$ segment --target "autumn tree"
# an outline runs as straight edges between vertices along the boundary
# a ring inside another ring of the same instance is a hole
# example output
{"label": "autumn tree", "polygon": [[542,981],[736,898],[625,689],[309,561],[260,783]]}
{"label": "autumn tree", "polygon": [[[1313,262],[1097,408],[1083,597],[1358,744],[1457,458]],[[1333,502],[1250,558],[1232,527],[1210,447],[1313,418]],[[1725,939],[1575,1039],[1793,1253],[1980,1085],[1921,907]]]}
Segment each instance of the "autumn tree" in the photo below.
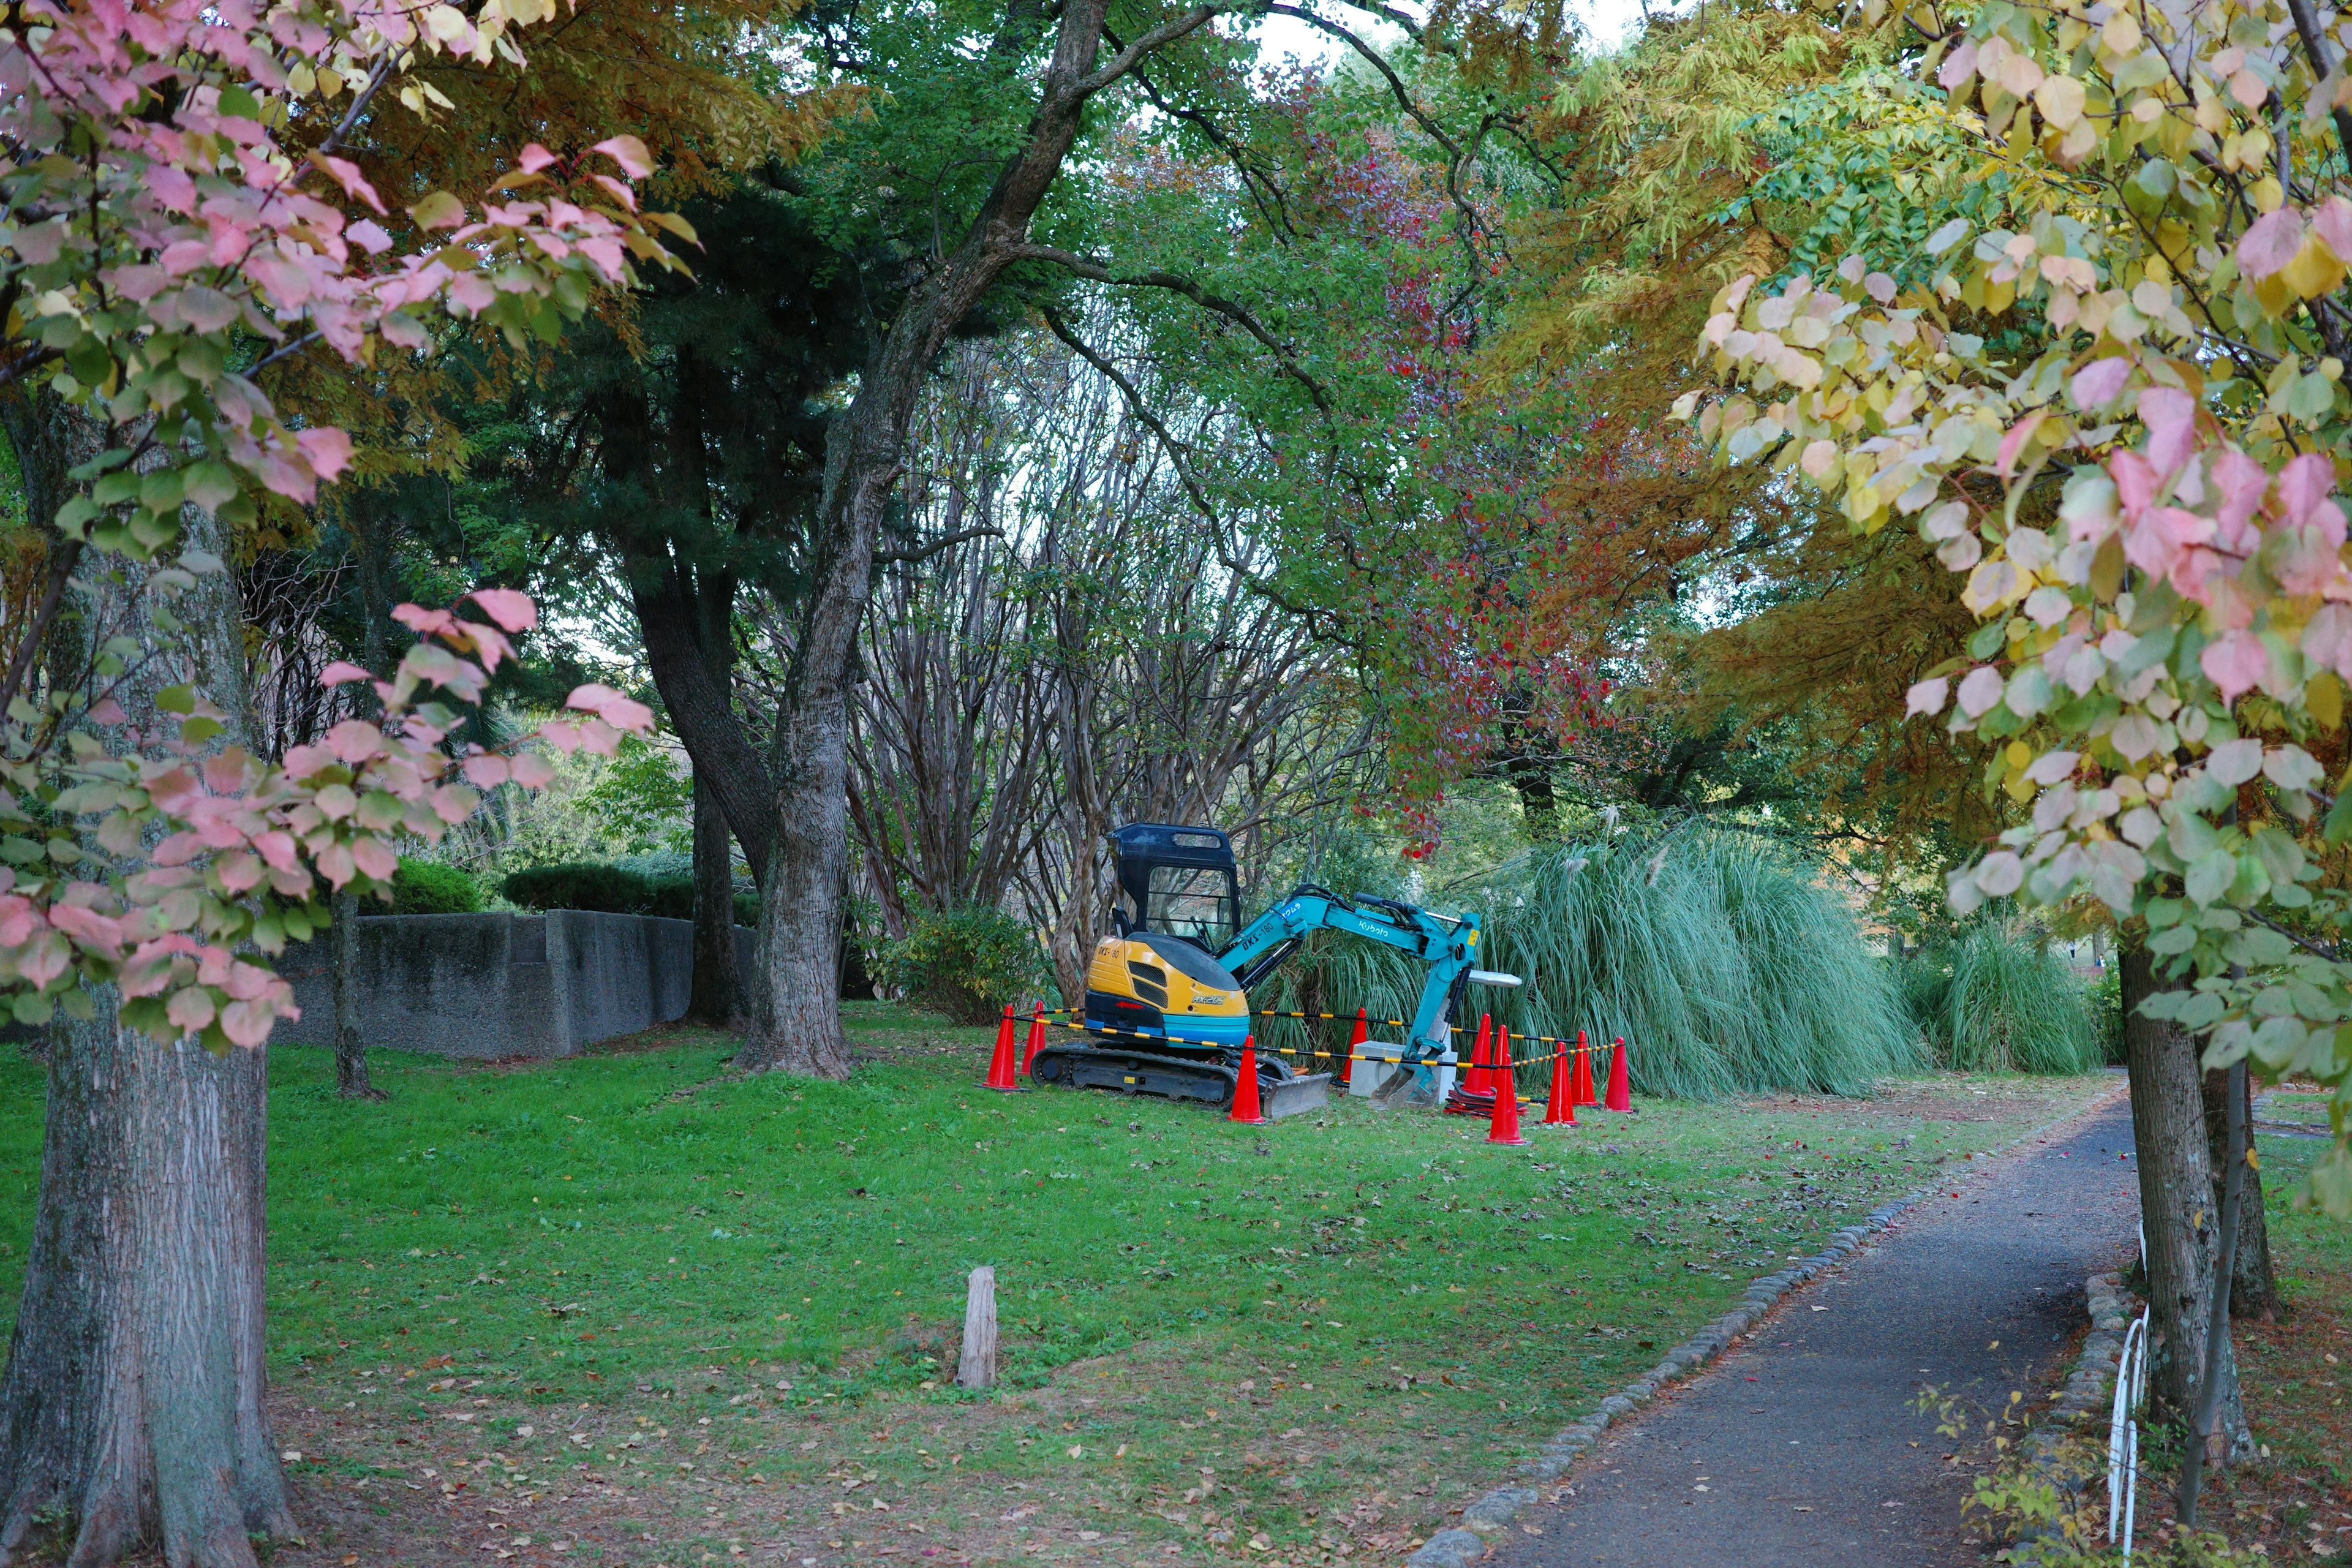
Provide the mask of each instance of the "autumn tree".
{"label": "autumn tree", "polygon": [[[2151,1273],[2173,1402],[2190,1422],[2180,1513],[2194,1522],[2201,1468],[2244,1447],[2227,1329],[2247,1179],[2247,1078],[2304,1072],[2340,1087],[2352,1070],[2337,1042],[2349,993],[2338,952],[2345,907],[2329,851],[2352,827],[2352,809],[2325,785],[2344,757],[2345,514],[2332,496],[2346,427],[2337,343],[2352,219],[2342,181],[2349,119],[2326,106],[2340,47],[2302,6],[2225,5],[2146,15],[2058,5],[1990,9],[1965,25],[1916,11],[1948,127],[2000,171],[1975,205],[1881,259],[1852,252],[1826,272],[1735,280],[1716,298],[1697,353],[1731,384],[1720,398],[1687,395],[1681,407],[1732,461],[1775,458],[1819,487],[1862,535],[1913,517],[1980,622],[1964,654],[1913,688],[1909,707],[1988,742],[1985,783],[2031,812],[1949,883],[1956,910],[2005,896],[2052,906],[2095,900],[2120,921],[2144,922],[2157,977],[2172,986],[2138,998],[2137,1016],[2203,1037],[2205,1068],[2227,1070],[2221,1205],[2212,1210],[2196,1067],[2176,1062],[2145,1110],[2143,1163],[2173,1163],[2148,1199]],[[2352,1152],[2340,1144],[2316,1163],[2296,1195],[2339,1212],[2352,1207]]]}
{"label": "autumn tree", "polygon": [[[413,191],[408,246],[378,221],[389,205],[338,147],[410,59],[511,49],[517,19],[493,5],[467,16],[335,4],[271,9],[158,3],[133,10],[35,4],[0,22],[11,220],[0,236],[0,285],[11,300],[0,387],[18,413],[8,430],[41,477],[41,591],[15,618],[0,694],[1,986],[19,1023],[55,1022],[35,1236],[0,1401],[0,1556],[22,1551],[36,1520],[61,1511],[73,1531],[72,1562],[100,1565],[156,1537],[169,1563],[252,1563],[251,1536],[293,1526],[262,1399],[262,1047],[291,989],[254,961],[323,923],[320,887],[388,883],[394,832],[436,835],[477,798],[448,769],[449,699],[470,700],[532,615],[520,595],[481,595],[482,620],[414,611],[422,640],[376,689],[384,716],[266,766],[252,755],[240,673],[245,641],[225,566],[262,494],[304,504],[349,463],[348,434],[288,412],[257,382],[278,353],[315,341],[352,364],[422,349],[444,311],[520,334],[578,315],[593,289],[632,280],[631,258],[667,260],[635,206],[642,152],[624,139],[563,159],[530,144],[478,211],[447,191]],[[477,784],[538,764],[482,753],[465,763]],[[582,700],[628,724],[640,716],[618,693],[584,691]],[[289,151],[282,128],[324,119],[333,127]]]}

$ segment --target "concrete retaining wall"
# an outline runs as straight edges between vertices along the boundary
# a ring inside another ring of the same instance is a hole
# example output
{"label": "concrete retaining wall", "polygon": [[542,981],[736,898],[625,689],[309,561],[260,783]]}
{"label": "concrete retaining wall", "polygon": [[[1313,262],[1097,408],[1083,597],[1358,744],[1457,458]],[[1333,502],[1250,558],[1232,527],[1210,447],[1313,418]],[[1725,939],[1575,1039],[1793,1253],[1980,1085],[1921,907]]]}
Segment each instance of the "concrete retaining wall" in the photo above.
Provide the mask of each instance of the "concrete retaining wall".
{"label": "concrete retaining wall", "polygon": [[[362,1028],[367,1045],[466,1058],[554,1058],[577,1055],[592,1043],[682,1017],[691,998],[692,925],[689,921],[563,910],[542,914],[494,913],[362,917],[358,922]],[[331,1044],[333,1010],[326,943],[320,941],[291,947],[277,968],[293,985],[303,1017],[275,1031],[274,1040],[299,1044]],[[752,932],[736,927],[738,972],[749,984]]]}

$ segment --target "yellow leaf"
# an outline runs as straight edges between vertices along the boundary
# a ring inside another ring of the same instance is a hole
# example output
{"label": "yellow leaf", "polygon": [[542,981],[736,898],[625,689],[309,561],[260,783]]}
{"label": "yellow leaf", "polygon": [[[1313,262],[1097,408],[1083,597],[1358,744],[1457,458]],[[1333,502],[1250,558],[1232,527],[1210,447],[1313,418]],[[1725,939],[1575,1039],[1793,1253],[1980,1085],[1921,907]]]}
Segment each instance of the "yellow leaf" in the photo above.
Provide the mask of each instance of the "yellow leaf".
{"label": "yellow leaf", "polygon": [[2334,671],[2323,670],[2306,684],[2305,694],[2305,707],[2323,726],[2332,730],[2341,725],[2344,710],[2344,686]]}
{"label": "yellow leaf", "polygon": [[2310,299],[2333,292],[2346,279],[2346,268],[2314,233],[2306,235],[2299,249],[2283,270],[2285,279],[2302,298]]}
{"label": "yellow leaf", "polygon": [[2022,742],[2012,740],[2005,749],[2004,756],[2011,767],[2021,769],[2032,763],[2034,757],[2034,751]]}
{"label": "yellow leaf", "polygon": [[436,191],[408,208],[409,213],[423,226],[428,229],[449,228],[461,225],[466,219],[466,207],[457,198],[446,192]]}
{"label": "yellow leaf", "polygon": [[2084,82],[2068,76],[2045,77],[2033,92],[2034,101],[2047,122],[2062,132],[2071,129],[2080,121],[2085,103],[2086,93]]}
{"label": "yellow leaf", "polygon": [[2259,213],[2267,214],[2276,209],[2284,201],[2284,190],[2275,176],[2266,176],[2248,188],[2247,195]]}
{"label": "yellow leaf", "polygon": [[2109,50],[2118,57],[2129,58],[2137,54],[2142,39],[2141,28],[2127,10],[2119,10],[2105,23],[2101,30],[2102,41]]}

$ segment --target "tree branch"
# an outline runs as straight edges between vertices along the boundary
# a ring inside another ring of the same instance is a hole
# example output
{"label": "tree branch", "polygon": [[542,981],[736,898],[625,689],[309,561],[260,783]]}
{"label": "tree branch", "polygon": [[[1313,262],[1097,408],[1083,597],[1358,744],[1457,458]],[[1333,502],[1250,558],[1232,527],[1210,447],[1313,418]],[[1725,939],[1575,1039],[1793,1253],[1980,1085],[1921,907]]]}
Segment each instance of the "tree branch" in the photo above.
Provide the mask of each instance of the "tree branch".
{"label": "tree branch", "polygon": [[983,526],[962,530],[948,534],[918,547],[905,550],[876,550],[872,560],[877,564],[892,563],[919,563],[955,544],[977,538],[1003,538],[1003,529]]}
{"label": "tree branch", "polygon": [[1285,371],[1303,386],[1318,409],[1328,417],[1335,408],[1324,388],[1299,364],[1293,352],[1239,303],[1207,291],[1195,282],[1178,274],[1155,271],[1123,277],[1114,273],[1107,265],[1074,252],[1042,245],[1023,245],[1010,248],[1013,259],[1041,261],[1061,266],[1080,277],[1121,287],[1153,288],[1176,292],[1241,326],[1280,361]]}
{"label": "tree branch", "polygon": [[1211,522],[1216,522],[1215,511],[1192,473],[1187,459],[1191,447],[1175,436],[1150,408],[1133,382],[1107,357],[1081,340],[1056,310],[1047,307],[1043,315],[1053,333],[1118,389],[1133,417],[1150,430],[1169,453],[1178,479],[1195,508]]}
{"label": "tree branch", "polygon": [[1229,4],[1202,5],[1145,32],[1114,56],[1111,60],[1072,84],[1068,90],[1068,101],[1075,102],[1089,98],[1132,71],[1144,58],[1169,43],[1191,34],[1218,16],[1233,8]]}
{"label": "tree branch", "polygon": [[[2334,73],[2336,66],[2320,32],[2309,0],[2288,0],[2288,10],[2315,76],[2314,91],[2319,91]],[[2352,110],[2339,104],[2333,108],[2332,119],[2347,157],[2352,159]]]}

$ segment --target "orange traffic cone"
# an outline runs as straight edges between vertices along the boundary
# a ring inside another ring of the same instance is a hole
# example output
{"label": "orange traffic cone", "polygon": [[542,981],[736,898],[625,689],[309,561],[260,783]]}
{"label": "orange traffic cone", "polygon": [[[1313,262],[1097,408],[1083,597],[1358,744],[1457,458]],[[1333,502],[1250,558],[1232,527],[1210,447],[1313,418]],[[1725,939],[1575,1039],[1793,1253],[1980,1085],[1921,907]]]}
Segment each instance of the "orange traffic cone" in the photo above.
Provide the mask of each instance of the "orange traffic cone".
{"label": "orange traffic cone", "polygon": [[1565,1045],[1556,1042],[1546,1110],[1542,1124],[1576,1126],[1573,1100],[1569,1079],[1568,1053]]}
{"label": "orange traffic cone", "polygon": [[1024,1075],[1028,1074],[1045,1040],[1045,1026],[1041,999],[1034,1005],[1021,1069]]}
{"label": "orange traffic cone", "polygon": [[1260,1098],[1254,1046],[1254,1035],[1245,1037],[1229,1120],[1233,1122],[1255,1125],[1263,1123],[1265,1120],[1260,1111]]}
{"label": "orange traffic cone", "polygon": [[1466,1090],[1473,1093],[1492,1093],[1492,1075],[1493,1046],[1491,1015],[1482,1015],[1475,1042],[1471,1070],[1467,1076]]}
{"label": "orange traffic cone", "polygon": [[1007,1003],[1002,1016],[990,1067],[984,1087],[994,1090],[1013,1092],[1019,1089],[1014,1078],[1014,1027],[1013,1007]]}
{"label": "orange traffic cone", "polygon": [[1612,1111],[1631,1112],[1629,1073],[1626,1041],[1621,1037],[1615,1038],[1604,1108]]}
{"label": "orange traffic cone", "polygon": [[1360,1007],[1353,1025],[1346,1054],[1341,1059],[1338,1073],[1338,1081],[1343,1088],[1350,1084],[1352,1063],[1361,1046],[1368,1041],[1368,1020],[1365,1008]]}
{"label": "orange traffic cone", "polygon": [[1500,1032],[1496,1053],[1498,1058],[1490,1075],[1494,1091],[1494,1102],[1487,1144],[1523,1145],[1527,1142],[1520,1134],[1518,1124],[1518,1103],[1509,1047],[1509,1032],[1506,1029]]}
{"label": "orange traffic cone", "polygon": [[1576,1053],[1571,1083],[1571,1104],[1575,1106],[1594,1105],[1599,1102],[1595,1093],[1591,1061],[1591,1053],[1584,1031],[1580,1030],[1577,1039]]}

